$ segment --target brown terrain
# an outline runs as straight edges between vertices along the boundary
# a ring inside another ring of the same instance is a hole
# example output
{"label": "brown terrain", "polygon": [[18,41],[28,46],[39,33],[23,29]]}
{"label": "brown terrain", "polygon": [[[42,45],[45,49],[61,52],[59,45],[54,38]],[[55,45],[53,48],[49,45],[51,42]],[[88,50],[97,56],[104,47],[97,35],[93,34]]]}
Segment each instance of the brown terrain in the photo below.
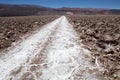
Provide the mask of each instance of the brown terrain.
{"label": "brown terrain", "polygon": [[94,63],[98,62],[98,66],[104,67],[105,69],[106,70],[102,73],[110,79],[108,80],[120,80],[120,16],[115,16],[115,15],[113,16],[70,16],[68,17],[70,22],[74,27],[74,28],[79,35],[79,38],[82,39],[82,43],[83,43],[88,46],[86,48],[90,50],[92,53],[93,58],[92,62]]}
{"label": "brown terrain", "polygon": [[41,26],[42,26],[54,20],[60,16],[31,16],[25,17],[25,16],[23,17],[0,17],[0,51],[1,51],[11,46],[12,44],[13,43],[23,38],[21,37],[31,32],[41,28]]}

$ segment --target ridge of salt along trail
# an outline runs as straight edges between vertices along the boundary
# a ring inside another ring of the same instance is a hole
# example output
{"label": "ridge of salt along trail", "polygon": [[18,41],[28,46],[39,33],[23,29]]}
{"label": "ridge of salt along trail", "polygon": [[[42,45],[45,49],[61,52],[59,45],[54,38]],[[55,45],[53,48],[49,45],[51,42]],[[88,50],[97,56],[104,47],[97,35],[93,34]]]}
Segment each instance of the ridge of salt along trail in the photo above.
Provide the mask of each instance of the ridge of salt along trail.
{"label": "ridge of salt along trail", "polygon": [[93,71],[100,68],[90,62],[91,57],[90,53],[91,52],[83,47],[84,46],[80,41],[77,34],[73,28],[74,27],[70,24],[65,16],[62,16],[62,17],[43,27],[44,28],[29,37],[21,43],[8,53],[11,55],[7,54],[1,58],[0,59],[0,65],[1,63],[0,70],[0,80],[104,80],[98,75],[97,71]]}
{"label": "ridge of salt along trail", "polygon": [[[39,78],[38,80],[104,80],[95,72],[91,73],[88,71],[92,71],[97,68],[96,67],[90,63],[90,51],[89,51],[81,46],[83,46],[80,42],[77,36],[78,36],[74,30],[72,26],[65,17],[63,17],[59,26],[58,30],[54,39],[47,47],[48,55],[48,59],[47,57],[48,63],[46,63],[47,67],[48,68],[41,68],[41,70],[40,70],[42,74]],[[78,44],[79,43],[81,44]]]}
{"label": "ridge of salt along trail", "polygon": [[20,66],[26,64],[25,61],[26,63],[27,59],[33,57],[42,47],[47,40],[47,39],[51,34],[54,30],[56,25],[60,22],[61,18],[60,18],[58,19],[57,19],[51,23],[48,24],[42,27],[42,29],[41,29],[34,34],[31,35],[31,36],[24,40],[19,44],[14,47],[16,48],[14,48],[8,52],[4,53],[0,53],[0,54],[4,54],[4,56],[0,57],[0,80],[7,80],[6,78],[9,73],[15,68]]}

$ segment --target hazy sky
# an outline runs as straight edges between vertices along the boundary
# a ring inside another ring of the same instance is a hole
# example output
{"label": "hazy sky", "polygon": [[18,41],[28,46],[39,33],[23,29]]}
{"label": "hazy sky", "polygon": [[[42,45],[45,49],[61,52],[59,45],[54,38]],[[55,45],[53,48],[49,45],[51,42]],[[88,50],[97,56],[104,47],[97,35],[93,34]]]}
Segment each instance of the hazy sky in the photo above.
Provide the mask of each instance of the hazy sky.
{"label": "hazy sky", "polygon": [[28,4],[39,5],[49,7],[56,7],[54,8],[63,7],[74,7],[89,8],[109,8],[120,9],[120,0],[0,0],[0,3],[9,4]]}

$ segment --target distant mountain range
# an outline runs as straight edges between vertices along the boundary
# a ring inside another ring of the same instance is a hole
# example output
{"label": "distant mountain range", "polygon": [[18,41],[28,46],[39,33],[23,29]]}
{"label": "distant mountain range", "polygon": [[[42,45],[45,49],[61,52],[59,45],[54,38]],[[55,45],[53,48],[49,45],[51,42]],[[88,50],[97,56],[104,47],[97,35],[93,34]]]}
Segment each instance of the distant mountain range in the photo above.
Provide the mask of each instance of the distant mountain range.
{"label": "distant mountain range", "polygon": [[40,6],[34,5],[18,5],[4,4],[0,4],[0,16],[24,16],[39,15],[66,15],[64,14],[73,15],[120,15],[120,10],[118,9],[102,9],[86,8],[71,8],[67,7],[57,8],[52,8]]}

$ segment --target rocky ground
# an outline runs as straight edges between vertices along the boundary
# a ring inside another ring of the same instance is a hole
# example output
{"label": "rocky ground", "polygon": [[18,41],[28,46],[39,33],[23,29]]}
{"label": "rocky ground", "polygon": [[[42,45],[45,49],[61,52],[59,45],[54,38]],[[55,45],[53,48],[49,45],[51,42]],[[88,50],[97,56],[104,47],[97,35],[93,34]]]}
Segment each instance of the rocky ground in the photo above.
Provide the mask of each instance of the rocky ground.
{"label": "rocky ground", "polygon": [[40,29],[41,27],[42,26],[54,20],[60,16],[29,16],[27,17],[0,17],[0,51],[2,51],[7,48],[11,46],[13,42],[15,42],[21,39],[22,36],[26,34],[32,32],[30,31],[35,31],[36,29]]}
{"label": "rocky ground", "polygon": [[[57,61],[61,61],[66,64],[65,60],[66,60],[70,57],[75,55],[72,53],[79,54],[79,56],[76,56],[74,60],[71,61],[74,63],[74,61],[78,64],[74,71],[72,72],[75,74],[72,74],[73,76],[68,79],[69,80],[77,80],[81,79],[81,74],[83,74],[82,77],[87,79],[88,80],[93,78],[89,76],[91,73],[91,75],[97,72],[101,75],[103,76],[104,74],[104,80],[120,80],[120,16],[114,16],[116,15],[111,16],[107,16],[103,15],[105,16],[67,16],[74,29],[69,28],[72,26],[66,21],[68,20],[64,17],[59,19],[50,24],[47,24],[47,23],[51,22],[60,16],[40,16],[20,17],[0,17],[0,51],[2,51],[7,48],[11,46],[14,42],[16,43],[17,41],[22,39],[25,35],[29,34],[28,38],[24,38],[22,42],[14,48],[9,51],[3,52],[1,52],[6,54],[5,58],[0,57],[0,64],[5,65],[5,66],[0,66],[0,69],[2,73],[8,73],[10,69],[14,71],[14,67],[15,69],[16,65],[21,65],[22,62],[26,67],[26,63],[25,61],[30,58],[31,59],[30,55],[32,54],[33,56],[37,54],[37,51],[44,49],[47,51],[46,49],[50,49],[47,53],[57,53],[51,56],[51,58],[47,54],[48,58],[49,58],[52,59],[52,62]],[[90,51],[90,57],[92,57],[92,59],[89,58],[90,61],[88,65],[85,57],[85,53],[89,53],[83,50],[83,52],[78,49],[77,50],[75,46],[76,45],[77,47],[77,45],[81,48],[80,46],[83,42],[82,49],[80,49],[80,50],[85,49]],[[69,42],[68,38],[74,38],[72,39],[76,44],[76,41],[83,41],[80,44],[71,45],[71,43],[69,47],[66,46]],[[64,77],[61,77],[58,75],[54,75],[54,76],[55,77],[47,76],[41,78],[43,79],[45,78],[53,80],[53,78],[56,79],[55,80],[59,78],[60,80]],[[43,53],[47,52],[42,52],[43,57],[39,56],[38,54],[36,58],[33,57],[33,63],[35,63],[34,61],[40,62],[38,61],[42,59],[44,58],[44,57]],[[69,68],[65,67],[60,67],[62,68],[52,68],[58,71],[63,71],[63,75],[64,74],[64,70],[60,70],[63,69],[67,70]],[[54,74],[55,71],[50,68],[44,70],[48,70],[49,74],[53,75],[51,73],[51,69],[52,70]],[[31,32],[38,30],[38,34],[35,35]],[[25,66],[25,70],[23,69],[22,68],[23,72],[29,68],[26,68]],[[63,78],[67,78],[68,78],[69,74]],[[58,52],[56,51],[60,50],[60,56]],[[64,60],[60,59],[58,58],[64,58],[66,59]],[[78,66],[81,65],[87,65],[86,67],[84,66]],[[97,67],[98,69],[94,69],[94,67],[93,66]],[[77,78],[77,79],[73,78],[74,75]],[[87,78],[86,73],[89,73]],[[77,31],[77,40],[76,37],[76,33]],[[103,69],[105,69],[100,71],[97,70]],[[48,26],[42,26],[46,24]],[[71,34],[75,34],[73,37]],[[51,40],[55,38],[57,39],[55,40]],[[53,52],[49,52],[52,50],[53,48]],[[10,65],[14,62],[14,65]],[[9,66],[11,66],[9,70],[8,65]],[[92,68],[89,71],[89,67]],[[48,74],[48,73],[44,73],[44,75]],[[63,46],[61,51],[61,45],[62,46]],[[76,49],[76,50],[75,51],[72,49]],[[61,53],[65,53],[64,55]],[[1,74],[1,76],[3,75],[5,74]],[[56,44],[52,43],[55,42]],[[55,47],[58,46],[59,44],[59,47]],[[76,31],[75,33],[74,30]],[[55,35],[52,34],[57,34]],[[55,36],[57,35],[58,37]],[[64,35],[62,36],[59,35]],[[50,61],[49,59],[47,60]],[[86,72],[83,71],[88,71]]]}
{"label": "rocky ground", "polygon": [[86,45],[82,44],[81,40],[71,24],[70,24],[65,16],[63,16],[59,18],[48,24],[44,26],[39,30],[36,31],[36,33],[30,35],[26,38],[23,40],[17,45],[11,46],[13,47],[11,50],[4,52],[4,55],[0,57],[0,80],[110,80],[102,74],[101,73],[104,69],[96,64],[93,64],[91,61],[91,51],[90,51],[84,47]]}
{"label": "rocky ground", "polygon": [[103,72],[104,75],[110,80],[120,80],[120,16],[115,16],[115,15],[113,16],[68,16],[69,21],[73,24],[74,28],[77,32],[79,34],[79,38],[82,39],[82,43],[83,43],[88,46],[86,48],[90,50],[92,53],[92,62],[97,64],[98,66],[103,67],[106,69]]}

